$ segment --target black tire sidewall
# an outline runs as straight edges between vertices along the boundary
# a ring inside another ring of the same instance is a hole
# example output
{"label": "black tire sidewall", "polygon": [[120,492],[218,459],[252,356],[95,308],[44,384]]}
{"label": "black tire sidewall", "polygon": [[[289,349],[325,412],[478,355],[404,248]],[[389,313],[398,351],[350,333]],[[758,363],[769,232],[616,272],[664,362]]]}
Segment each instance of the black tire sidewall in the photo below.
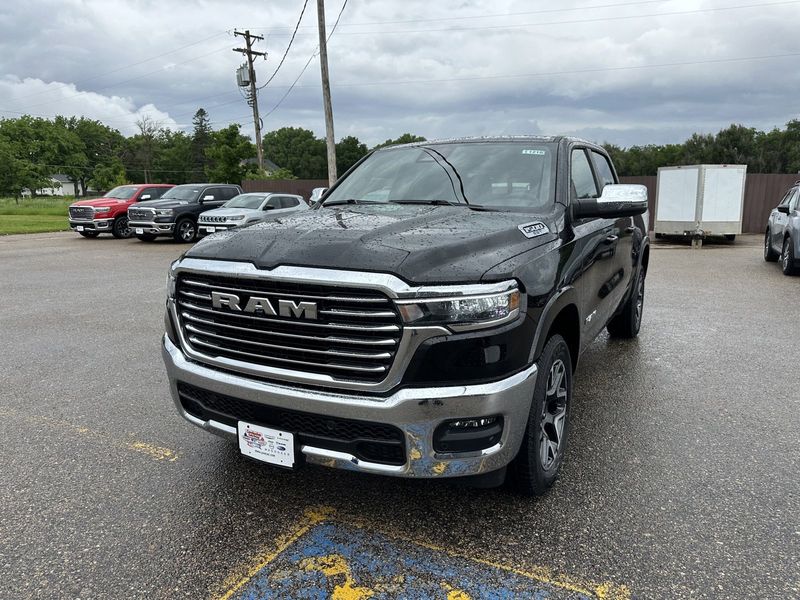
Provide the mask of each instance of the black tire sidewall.
{"label": "black tire sidewall", "polygon": [[[528,495],[542,495],[556,480],[563,462],[569,434],[569,421],[573,389],[572,364],[568,347],[563,337],[555,334],[548,341],[543,350],[538,363],[539,369],[524,437],[519,453],[511,465],[513,481],[518,490]],[[545,401],[550,370],[554,362],[560,358],[564,364],[567,394],[566,411],[562,436],[563,441],[560,447],[558,456],[550,469],[545,470],[541,461],[540,448],[540,435],[543,405]]]}
{"label": "black tire sidewall", "polygon": [[[197,240],[198,230],[197,226],[195,222],[188,218],[184,218],[177,221],[175,225],[174,239],[179,242],[184,243],[192,243]],[[186,223],[190,223],[194,230],[194,233],[191,240],[184,240],[180,232],[182,226]]]}
{"label": "black tire sidewall", "polygon": [[[793,242],[791,238],[787,236],[785,239],[780,258],[782,272],[786,275],[793,275],[795,272],[795,268],[794,264],[795,260],[793,249]],[[785,260],[788,255],[788,264],[785,263]]]}
{"label": "black tire sidewall", "polygon": [[125,222],[124,223],[127,229],[127,216],[121,216],[116,218],[113,224],[112,229],[112,234],[115,238],[120,239],[125,239],[131,237],[131,232],[128,227],[128,234],[122,233],[117,230],[122,228],[121,223]]}

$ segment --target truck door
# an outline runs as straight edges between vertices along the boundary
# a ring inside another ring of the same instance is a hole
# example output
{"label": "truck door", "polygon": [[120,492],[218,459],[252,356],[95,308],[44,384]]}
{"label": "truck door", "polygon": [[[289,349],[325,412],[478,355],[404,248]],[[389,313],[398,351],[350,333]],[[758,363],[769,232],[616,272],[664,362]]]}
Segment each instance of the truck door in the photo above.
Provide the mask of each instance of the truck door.
{"label": "truck door", "polygon": [[[600,218],[573,219],[572,225],[575,246],[574,253],[577,271],[572,277],[575,286],[578,290],[581,303],[582,334],[588,339],[593,339],[605,325],[613,310],[609,305],[609,294],[604,291],[607,282],[613,277],[616,249],[619,237],[615,232],[614,221]],[[587,148],[576,147],[571,152],[571,185],[573,198],[593,198],[599,196],[599,189],[589,157]]]}
{"label": "truck door", "polygon": [[[616,238],[614,242],[608,242],[609,247],[614,247],[614,255],[608,260],[612,264],[609,277],[602,286],[599,294],[606,294],[609,306],[612,312],[619,306],[631,282],[634,269],[637,262],[637,257],[633,255],[633,234],[646,235],[646,232],[637,231],[634,227],[634,221],[632,217],[624,217],[614,220],[606,220],[613,225],[607,240]],[[591,150],[592,161],[601,194],[605,185],[618,183],[608,158],[596,150]]]}
{"label": "truck door", "polygon": [[[773,211],[771,216],[772,224],[770,228],[771,240],[772,249],[778,253],[782,252],[783,240],[785,228],[788,223],[789,215],[779,212],[776,207]],[[798,188],[795,187],[789,190],[778,206],[789,206],[792,201],[798,194]]]}

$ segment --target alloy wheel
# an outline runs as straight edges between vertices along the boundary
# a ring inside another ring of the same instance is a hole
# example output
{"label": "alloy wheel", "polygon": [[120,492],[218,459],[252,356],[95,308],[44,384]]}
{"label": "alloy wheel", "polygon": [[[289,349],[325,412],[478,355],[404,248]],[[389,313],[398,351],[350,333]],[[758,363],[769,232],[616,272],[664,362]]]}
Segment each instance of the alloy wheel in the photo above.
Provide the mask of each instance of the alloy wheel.
{"label": "alloy wheel", "polygon": [[566,421],[567,401],[567,394],[566,367],[562,359],[557,359],[551,367],[548,376],[547,387],[541,417],[540,442],[539,447],[542,470],[548,471],[555,465],[562,450],[564,439],[564,426]]}
{"label": "alloy wheel", "polygon": [[195,236],[195,227],[190,221],[186,221],[180,224],[179,234],[182,240],[189,242],[193,240]]}
{"label": "alloy wheel", "polygon": [[783,269],[784,271],[788,271],[790,267],[790,253],[789,238],[785,238],[783,246],[782,257],[781,257]]}
{"label": "alloy wheel", "polygon": [[127,217],[120,217],[114,225],[117,235],[122,238],[128,238],[132,236],[132,231],[129,226]]}

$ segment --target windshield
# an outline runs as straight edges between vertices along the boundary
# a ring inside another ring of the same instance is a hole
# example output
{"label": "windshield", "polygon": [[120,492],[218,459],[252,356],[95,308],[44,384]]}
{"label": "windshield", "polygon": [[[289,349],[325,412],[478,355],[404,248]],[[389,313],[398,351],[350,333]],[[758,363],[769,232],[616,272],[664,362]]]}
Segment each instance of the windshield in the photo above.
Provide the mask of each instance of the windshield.
{"label": "windshield", "polygon": [[555,159],[557,144],[548,142],[515,142],[481,142],[434,144],[380,151],[372,155],[327,195],[324,205],[340,202],[411,202],[467,204],[498,210],[545,210],[554,203]]}
{"label": "windshield", "polygon": [[161,196],[161,199],[190,200],[195,199],[202,189],[195,186],[177,186],[168,190],[165,194]]}
{"label": "windshield", "polygon": [[120,186],[113,189],[105,195],[106,198],[123,199],[130,199],[135,193],[138,188],[135,186]]}
{"label": "windshield", "polygon": [[267,196],[266,194],[258,194],[249,193],[236,196],[223,205],[226,208],[260,209],[259,208]]}

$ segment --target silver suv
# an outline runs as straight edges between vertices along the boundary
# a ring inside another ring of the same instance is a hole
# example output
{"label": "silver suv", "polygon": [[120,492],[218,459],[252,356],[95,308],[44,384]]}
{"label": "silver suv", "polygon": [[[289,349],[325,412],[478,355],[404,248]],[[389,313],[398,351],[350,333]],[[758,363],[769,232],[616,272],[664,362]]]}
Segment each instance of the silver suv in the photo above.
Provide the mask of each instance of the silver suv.
{"label": "silver suv", "polygon": [[275,193],[244,193],[233,198],[218,208],[204,212],[198,218],[199,234],[203,235],[251,224],[308,209],[308,205],[301,196]]}
{"label": "silver suv", "polygon": [[780,259],[782,270],[785,275],[794,275],[800,273],[800,181],[797,181],[788,191],[778,206],[771,211],[766,230],[764,244],[764,259],[770,263]]}

